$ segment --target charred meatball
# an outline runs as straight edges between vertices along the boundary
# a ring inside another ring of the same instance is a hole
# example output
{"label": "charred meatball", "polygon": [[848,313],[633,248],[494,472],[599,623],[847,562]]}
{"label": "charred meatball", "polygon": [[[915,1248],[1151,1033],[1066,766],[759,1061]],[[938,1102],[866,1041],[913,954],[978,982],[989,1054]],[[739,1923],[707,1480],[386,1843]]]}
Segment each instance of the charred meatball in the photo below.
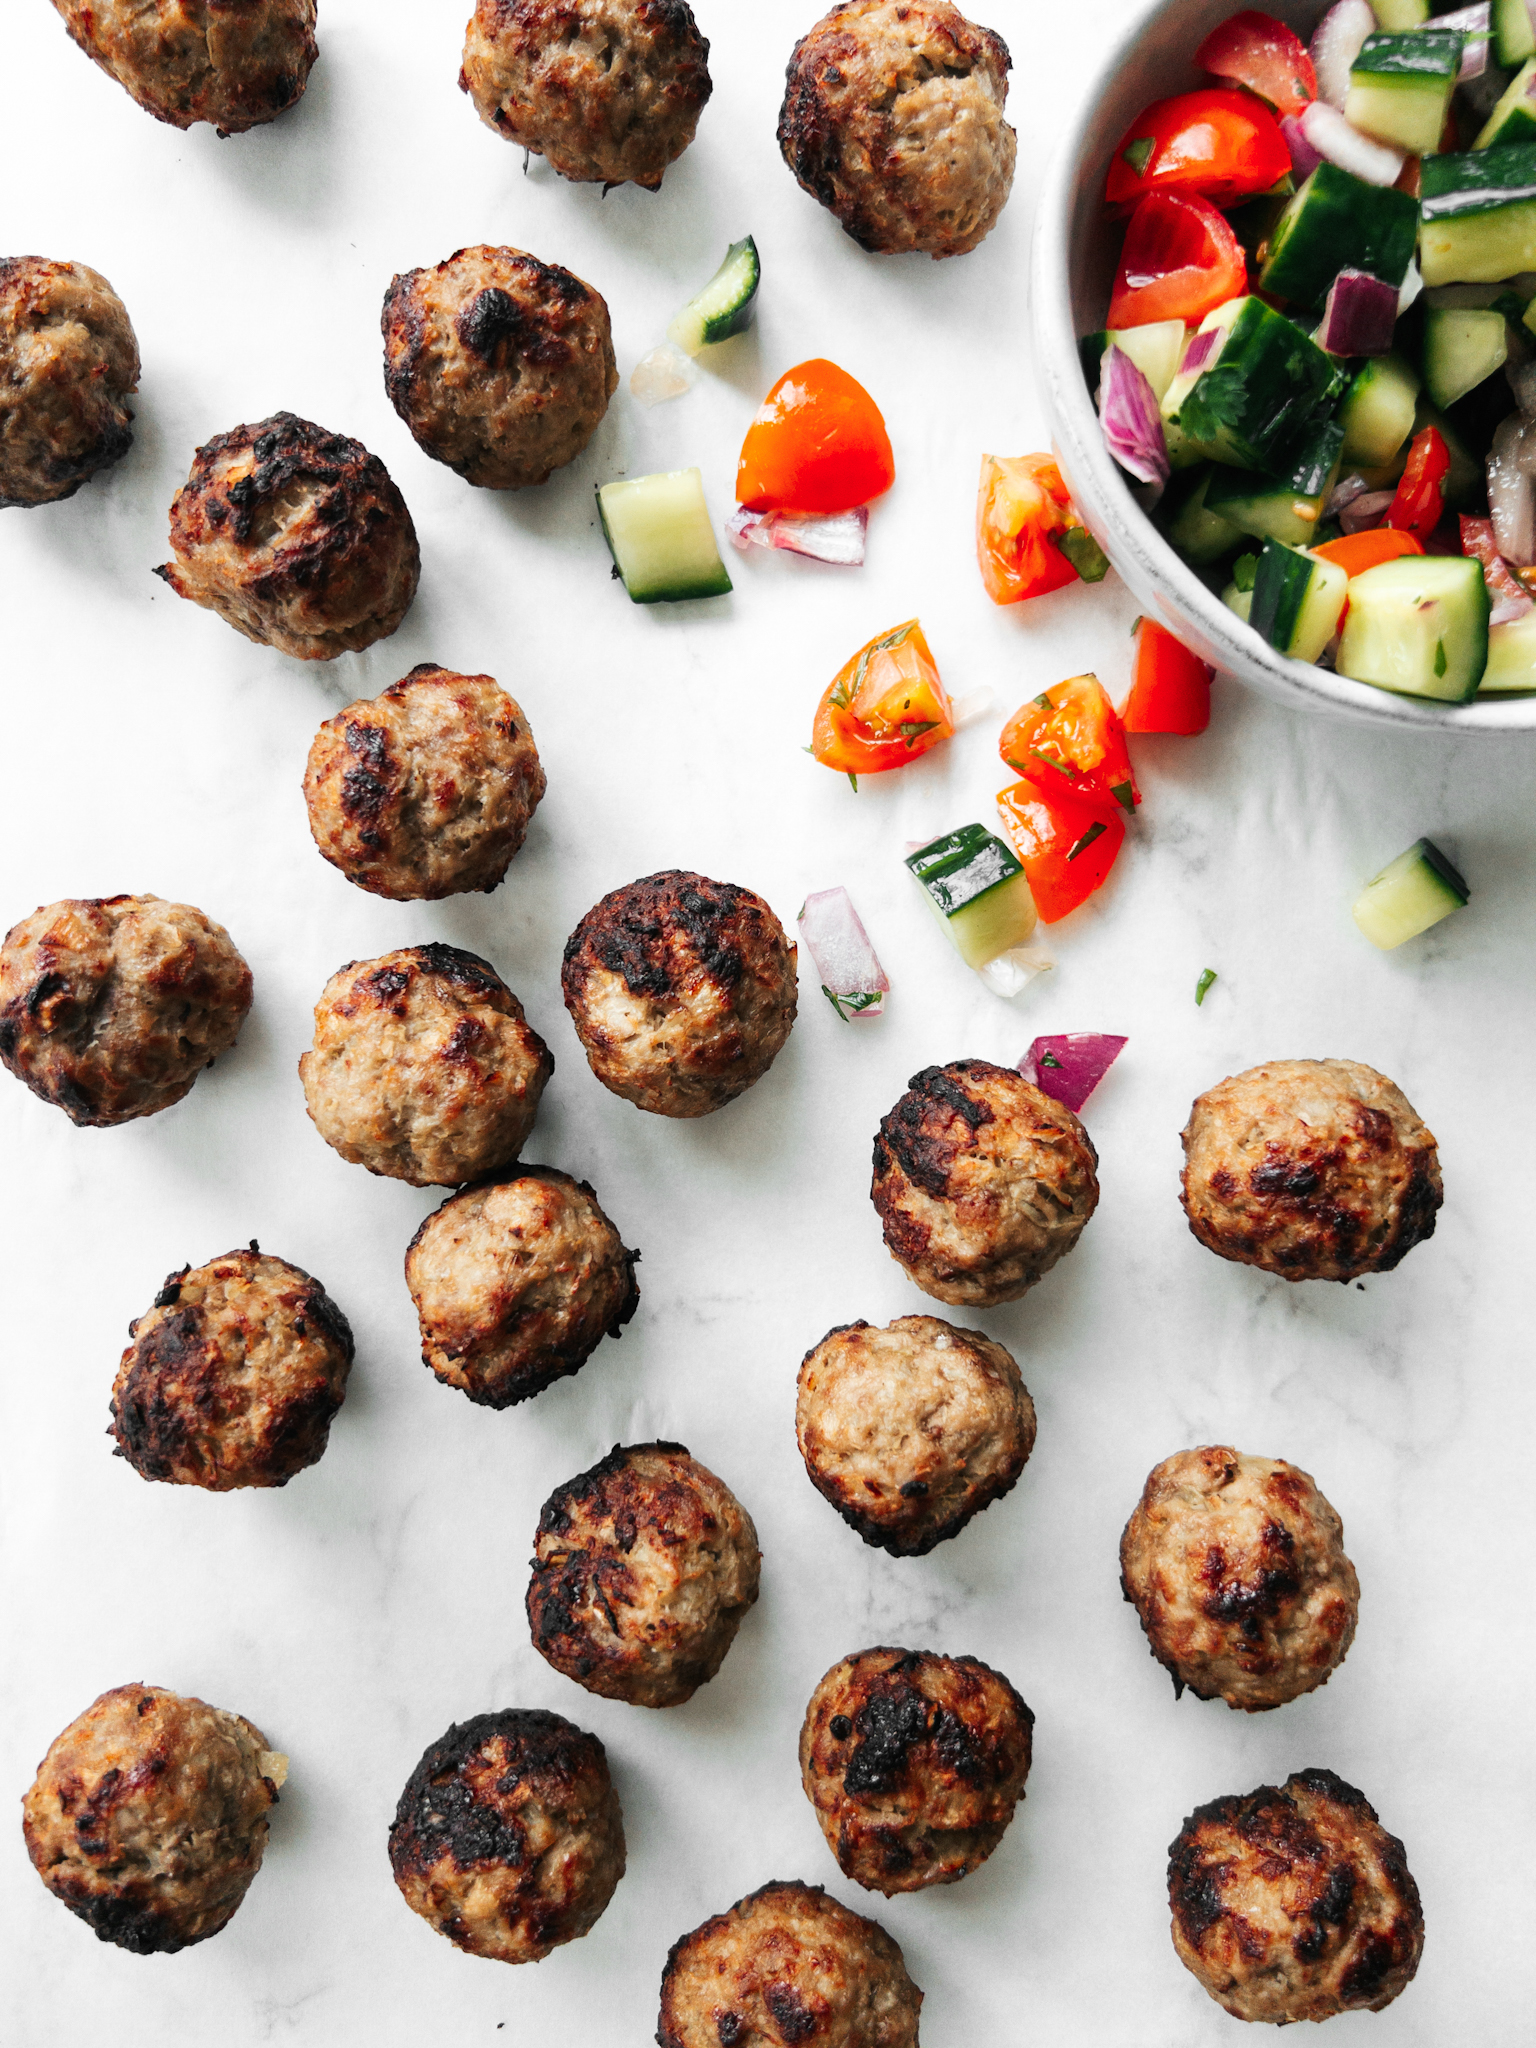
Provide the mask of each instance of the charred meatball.
{"label": "charred meatball", "polygon": [[625,1870],[626,1850],[620,1805],[601,1742],[553,1712],[506,1709],[454,1725],[427,1750],[405,1786],[389,1834],[389,1854],[396,1885],[411,1908],[458,1947],[473,1954],[513,1964],[539,1961],[556,1947],[588,1934],[606,1908]]}
{"label": "charred meatball", "polygon": [[543,1041],[527,1023],[520,1002],[486,961],[458,948],[435,942],[346,965],[330,978],[315,1009],[314,1045],[298,1062],[309,1114],[320,1134],[344,1159],[415,1186],[457,1186],[515,1161],[531,1130],[554,1061]]}
{"label": "charred meatball", "polygon": [[690,144],[712,89],[708,66],[709,43],[700,33],[687,0],[477,0],[467,28],[460,82],[484,122],[513,143],[545,157],[553,169],[568,179],[611,186],[631,182],[656,191],[666,169]]}
{"label": "charred meatball", "polygon": [[271,121],[301,98],[317,54],[315,0],[52,0],[75,43],[149,114],[183,130],[205,121],[225,137]]}
{"label": "charred meatball", "polygon": [[323,1456],[333,1418],[341,1406],[354,1354],[351,1326],[319,1282],[293,1264],[261,1252],[255,1242],[195,1270],[185,1267],[168,1277],[148,1312],[129,1328],[133,1341],[121,1357],[112,1398],[114,1448],[144,1479],[199,1486],[212,1491],[279,1486]]}
{"label": "charred meatball", "polygon": [[1308,1474],[1282,1461],[1240,1454],[1227,1446],[1209,1446],[1179,1453],[1154,1468],[1120,1541],[1123,1596],[1135,1606],[1153,1654],[1171,1674],[1176,1689],[1252,1712],[1276,1707],[1324,1684],[1346,1655],[1355,1634],[1359,1595],[1357,1575],[1343,1549],[1342,1522]]}
{"label": "charred meatball", "polygon": [[918,2014],[924,1996],[908,1975],[901,1950],[884,1929],[802,1882],[769,1882],[678,1941],[670,1950],[662,1979],[658,2048],[719,2048],[725,2043],[745,2048],[805,2042],[816,2048],[918,2048]]}
{"label": "charred meatball", "polygon": [[406,1253],[406,1281],[419,1314],[424,1364],[476,1403],[499,1409],[516,1404],[580,1369],[605,1336],[617,1336],[634,1314],[640,1296],[633,1269],[640,1253],[625,1248],[590,1187],[555,1169],[529,1166],[491,1185],[468,1188],[447,1201],[421,1224]]}
{"label": "charred meatball", "polygon": [[881,1647],[846,1657],[826,1674],[809,1700],[799,1750],[803,1787],[843,1874],[867,1889],[892,1895],[956,1881],[983,1863],[999,1844],[1023,1792],[1031,1763],[1033,1715],[1007,1679],[977,1659]]}
{"label": "charred meatball", "polygon": [[173,1953],[218,1933],[235,1914],[261,1864],[269,1831],[268,1813],[287,1775],[288,1761],[244,1718],[156,1686],[132,1683],[103,1694],[53,1741],[23,1802],[24,1837],[33,1865],[49,1890],[92,1928],[99,1938],[138,1954]]}
{"label": "charred meatball", "polygon": [[121,896],[105,899],[68,899],[40,908],[10,931],[0,947],[0,1060],[41,1099],[59,1106],[77,1126],[112,1126],[165,1109],[189,1093],[200,1071],[233,1046],[252,1001],[252,974],[225,930],[194,907],[151,896]]}
{"label": "charred meatball", "polygon": [[514,248],[481,245],[460,250],[443,264],[395,276],[384,300],[385,382],[391,402],[423,451],[477,486],[505,491],[539,485],[581,453],[604,416],[618,381],[607,305],[601,295],[570,272]]}
{"label": "charred meatball", "polygon": [[1324,2020],[1347,2011],[1381,2011],[1403,1991],[1418,1969],[1424,1933],[1420,1898],[1400,1841],[1386,1833],[1365,1796],[1326,1768],[1294,1773],[1283,1787],[1262,1786],[1249,1795],[1221,1798],[1191,1813],[1171,1848],[1168,1874],[1174,1946],[1181,1960],[1218,2004],[1241,2020],[1277,2024]]}
{"label": "charred meatball", "polygon": [[897,1556],[924,1556],[1014,1486],[1033,1447],[1037,1427],[1033,1403],[1010,1353],[982,1333],[961,1329],[929,1316],[909,1316],[877,1329],[862,1321],[835,1329],[805,1356],[799,1374],[796,1419],[798,1445],[812,1483],[867,1543]]}
{"label": "charred meatball", "polygon": [[1393,1269],[1414,1246],[1432,1235],[1443,1196],[1436,1142],[1401,1091],[1387,1078],[1357,1061],[1271,1061],[1219,1083],[1196,1100],[1182,1136],[1186,1159],[1182,1180],[1182,1200],[1194,1235],[1218,1255],[1293,1280],[1346,1280]]}
{"label": "charred meatball", "polygon": [[131,446],[133,413],[125,399],[137,389],[140,367],[138,347],[127,311],[105,278],[82,264],[26,256],[0,260],[0,508],[37,506],[69,498],[93,475],[118,461]]}
{"label": "charred meatball", "polygon": [[1003,119],[1011,57],[1001,36],[970,21],[948,0],[841,0],[796,44],[788,66],[778,132],[781,153],[802,187],[828,209],[860,247],[875,253],[925,252],[936,258],[968,253],[991,232],[1009,196],[1015,167],[1016,133]]}
{"label": "charred meatball", "polygon": [[1095,1148],[1075,1114],[1009,1069],[969,1058],[913,1075],[907,1092],[882,1121],[875,1141],[872,1195],[889,1251],[922,1291],[949,1304],[987,1307],[1018,1299],[1073,1247],[1098,1201]]}
{"label": "charred meatball", "polygon": [[366,648],[397,629],[414,599],[421,569],[418,542],[409,512],[382,462],[352,438],[328,432],[287,412],[216,437],[196,452],[188,481],[173,499],[169,541],[177,559],[154,570],[179,595],[218,614],[247,638],[301,660],[323,660]]}
{"label": "charred meatball", "polygon": [[601,1462],[556,1490],[545,1503],[539,1520],[527,1606],[533,1645],[552,1666],[597,1695],[655,1708],[681,1704],[717,1673],[749,1608],[758,1598],[760,1556],[753,1522],[728,1488],[680,1445],[660,1442],[615,1448]]}
{"label": "charred meatball", "polygon": [[789,1035],[797,1010],[796,952],[771,908],[754,892],[681,870],[647,876],[607,895],[584,916],[565,946],[562,974],[563,997],[594,1074],[612,1092],[652,1113],[681,1118],[705,1115],[738,1097],[767,1071]]}

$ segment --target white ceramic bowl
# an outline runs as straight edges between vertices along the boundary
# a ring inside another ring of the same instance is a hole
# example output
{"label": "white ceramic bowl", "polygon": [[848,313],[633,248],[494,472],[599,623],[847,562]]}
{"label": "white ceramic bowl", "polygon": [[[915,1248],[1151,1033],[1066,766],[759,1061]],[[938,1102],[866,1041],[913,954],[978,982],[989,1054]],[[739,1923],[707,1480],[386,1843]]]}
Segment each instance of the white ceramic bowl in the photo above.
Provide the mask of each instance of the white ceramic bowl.
{"label": "white ceramic bowl", "polygon": [[[1175,553],[1142,512],[1106,449],[1079,359],[1078,338],[1102,326],[1120,243],[1120,228],[1104,214],[1102,195],[1110,152],[1148,102],[1210,81],[1195,66],[1194,53],[1208,31],[1235,12],[1241,0],[1160,0],[1141,11],[1096,78],[1042,194],[1033,250],[1032,301],[1037,371],[1044,389],[1063,473],[1082,516],[1148,615],[1159,618],[1208,661],[1285,704],[1393,726],[1491,732],[1536,728],[1536,697],[1491,697],[1456,706],[1399,696],[1278,654],[1224,606]],[[1265,0],[1266,9],[1289,21],[1306,40],[1325,10],[1326,0]]]}

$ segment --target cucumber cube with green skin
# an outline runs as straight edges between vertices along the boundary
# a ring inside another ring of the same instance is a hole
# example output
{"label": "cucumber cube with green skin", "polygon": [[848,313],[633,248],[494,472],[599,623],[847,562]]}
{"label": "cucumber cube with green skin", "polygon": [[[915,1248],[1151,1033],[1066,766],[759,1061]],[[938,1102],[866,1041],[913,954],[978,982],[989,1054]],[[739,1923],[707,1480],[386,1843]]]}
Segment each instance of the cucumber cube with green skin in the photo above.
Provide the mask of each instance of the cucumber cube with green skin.
{"label": "cucumber cube with green skin", "polygon": [[1242,542],[1244,532],[1226,518],[1207,509],[1206,495],[1211,482],[1220,472],[1208,465],[1197,471],[1184,474],[1168,491],[1157,510],[1157,521],[1168,539],[1185,560],[1198,565],[1219,561]]}
{"label": "cucumber cube with green skin", "polygon": [[1315,662],[1335,635],[1350,584],[1343,567],[1269,540],[1260,556],[1254,579],[1249,623],[1277,651],[1306,662]]}
{"label": "cucumber cube with green skin", "polygon": [[1366,885],[1352,908],[1357,927],[1380,950],[1390,950],[1425,931],[1466,904],[1470,893],[1461,874],[1433,842],[1423,837],[1395,859]]}
{"label": "cucumber cube with green skin", "polygon": [[[1271,471],[1317,420],[1328,413],[1346,385],[1345,373],[1302,329],[1255,297],[1240,299],[1212,354],[1177,404],[1174,423],[1190,445],[1210,459],[1248,470]],[[1187,373],[1181,372],[1164,403],[1167,409]]]}
{"label": "cucumber cube with green skin", "polygon": [[[1536,140],[1536,66],[1536,58],[1524,63],[1498,102],[1473,143],[1473,151],[1480,151],[1496,146]],[[1530,23],[1522,1],[1521,15]]]}
{"label": "cucumber cube with green skin", "polygon": [[1429,15],[1428,0],[1371,0],[1372,9],[1380,28],[1385,31],[1410,31],[1427,20]]}
{"label": "cucumber cube with green skin", "polygon": [[1489,626],[1488,658],[1478,695],[1536,692],[1536,609],[1520,618]]}
{"label": "cucumber cube with green skin", "polygon": [[1432,401],[1441,408],[1453,404],[1503,367],[1508,355],[1508,328],[1504,314],[1494,310],[1431,308],[1425,312],[1422,349],[1426,388]]}
{"label": "cucumber cube with green skin", "polygon": [[1352,467],[1378,468],[1390,462],[1408,440],[1414,428],[1415,410],[1421,381],[1417,372],[1397,353],[1369,359],[1353,379],[1339,412],[1344,431],[1342,461]]}
{"label": "cucumber cube with green skin", "polygon": [[712,345],[744,331],[751,320],[761,275],[760,262],[755,240],[750,235],[730,245],[718,270],[698,294],[674,317],[667,330],[669,339],[691,356],[698,354],[705,345]]}
{"label": "cucumber cube with green skin", "polygon": [[1378,564],[1348,582],[1349,607],[1336,664],[1339,673],[1399,693],[1450,702],[1464,702],[1476,693],[1487,663],[1490,605],[1481,564],[1471,557],[1405,556]]}
{"label": "cucumber cube with green skin", "polygon": [[1284,471],[1271,477],[1226,469],[1215,471],[1204,497],[1205,512],[1229,522],[1251,536],[1276,540],[1293,547],[1305,546],[1313,539],[1324,504],[1338,476],[1345,429],[1337,420],[1329,420],[1303,444]]}
{"label": "cucumber cube with green skin", "polygon": [[1160,404],[1177,372],[1184,353],[1188,332],[1185,322],[1174,320],[1150,323],[1124,329],[1107,331],[1106,341],[1120,348],[1142,372],[1151,386],[1154,397]]}
{"label": "cucumber cube with green skin", "polygon": [[[1536,30],[1524,0],[1492,0],[1490,23],[1493,40],[1493,54],[1498,65],[1507,68],[1521,65],[1536,52]],[[1479,141],[1477,148],[1489,146]]]}
{"label": "cucumber cube with green skin", "polygon": [[701,472],[695,468],[610,483],[598,489],[597,500],[605,539],[630,598],[638,604],[726,595],[734,587],[719,554],[704,498]]}
{"label": "cucumber cube with green skin", "polygon": [[1536,142],[1504,145],[1477,152],[1426,158],[1421,167],[1420,265],[1426,287],[1501,281],[1536,267]]}
{"label": "cucumber cube with green skin", "polygon": [[1286,207],[1272,235],[1260,282],[1262,289],[1302,306],[1320,305],[1341,269],[1361,269],[1389,284],[1400,288],[1412,262],[1420,209],[1409,194],[1372,185],[1327,161],[1314,170]]}
{"label": "cucumber cube with green skin", "polygon": [[977,822],[949,833],[908,855],[905,864],[923,889],[926,900],[968,967],[981,968],[1001,953],[1026,942],[1036,926],[1037,912],[1021,865],[1009,846]]}
{"label": "cucumber cube with green skin", "polygon": [[1353,64],[1344,109],[1346,120],[1364,133],[1409,153],[1428,155],[1437,151],[1461,63],[1462,37],[1459,31],[1423,31],[1409,34],[1375,34],[1368,36]]}

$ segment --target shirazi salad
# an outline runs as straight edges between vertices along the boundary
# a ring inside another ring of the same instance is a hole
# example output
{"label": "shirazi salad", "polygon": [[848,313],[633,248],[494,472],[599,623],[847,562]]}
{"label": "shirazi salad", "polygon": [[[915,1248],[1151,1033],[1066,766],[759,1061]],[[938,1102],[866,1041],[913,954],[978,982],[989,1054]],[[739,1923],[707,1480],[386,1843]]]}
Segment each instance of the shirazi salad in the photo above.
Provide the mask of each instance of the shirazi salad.
{"label": "shirazi salad", "polygon": [[1495,0],[1431,16],[1425,0],[1337,0],[1306,47],[1285,23],[1252,9],[1231,16],[1194,53],[1211,83],[1148,105],[1113,150],[1104,197],[1125,235],[1104,327],[1081,344],[1110,453],[1139,485],[1155,523],[1187,563],[1275,650],[1390,691],[1449,702],[1536,685],[1536,0]]}

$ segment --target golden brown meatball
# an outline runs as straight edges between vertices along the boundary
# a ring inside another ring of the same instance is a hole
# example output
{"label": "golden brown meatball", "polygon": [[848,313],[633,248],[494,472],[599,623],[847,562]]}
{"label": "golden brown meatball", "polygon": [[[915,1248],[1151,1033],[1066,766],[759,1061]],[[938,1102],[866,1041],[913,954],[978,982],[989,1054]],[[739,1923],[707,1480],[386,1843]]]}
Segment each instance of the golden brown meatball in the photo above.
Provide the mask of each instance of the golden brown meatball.
{"label": "golden brown meatball", "polygon": [[206,121],[225,137],[271,121],[301,98],[317,54],[315,0],[52,0],[75,43],[149,114],[182,130]]}
{"label": "golden brown meatball", "polygon": [[37,506],[69,498],[93,475],[118,461],[131,446],[133,413],[125,400],[137,388],[140,366],[137,343],[126,309],[104,277],[82,264],[25,256],[0,260],[0,508]]}
{"label": "golden brown meatball", "polygon": [[780,2048],[780,2044],[810,2043],[813,2048],[918,2048],[918,2014],[924,1996],[908,1975],[900,1947],[881,1927],[804,1883],[773,1881],[673,1944],[664,1970],[657,2041],[660,2048]]}
{"label": "golden brown meatball", "polygon": [[409,1906],[463,1951],[512,1964],[537,1962],[558,1946],[587,1935],[606,1908],[625,1869],[626,1851],[621,1810],[601,1742],[553,1712],[506,1709],[454,1725],[425,1752],[402,1793],[389,1834],[389,1854],[396,1884]]}
{"label": "golden brown meatball", "polygon": [[580,1369],[605,1336],[617,1337],[638,1306],[639,1292],[633,1270],[640,1253],[626,1249],[588,1185],[552,1168],[527,1166],[491,1185],[468,1188],[451,1198],[421,1224],[406,1253],[406,1280],[418,1312],[424,1364],[479,1405],[501,1408],[516,1404]]}
{"label": "golden brown meatball", "polygon": [[991,1307],[1020,1297],[1072,1249],[1098,1202],[1095,1149],[1075,1114],[1023,1079],[1017,1071],[972,1058],[922,1070],[881,1124],[874,1145],[873,1199],[890,1253],[923,1291],[945,1303]]}
{"label": "golden brown meatball", "polygon": [[1016,134],[1003,118],[1011,58],[1002,37],[971,22],[948,0],[841,0],[796,44],[790,59],[777,133],[782,154],[801,186],[829,210],[861,248],[877,253],[925,252],[936,258],[970,252],[989,234],[1009,196],[1015,167]]}
{"label": "golden brown meatball", "polygon": [[31,1861],[47,1888],[99,1936],[136,1954],[174,1953],[219,1932],[237,1911],[262,1861],[269,1830],[268,1814],[287,1775],[288,1761],[244,1718],[155,1686],[133,1683],[104,1693],[53,1741],[23,1802],[24,1834]]}
{"label": "golden brown meatball", "polygon": [[482,120],[507,139],[546,158],[553,169],[570,180],[659,189],[665,170],[690,144],[712,89],[708,68],[709,43],[700,33],[687,0],[477,0],[467,27],[460,81]]}
{"label": "golden brown meatball", "polygon": [[999,1844],[1023,1792],[1031,1763],[1033,1715],[1006,1678],[977,1659],[881,1647],[848,1656],[828,1671],[810,1697],[799,1744],[802,1784],[842,1873],[863,1887],[889,1895],[957,1881],[985,1861]]}
{"label": "golden brown meatball", "polygon": [[797,1009],[796,952],[771,908],[753,892],[685,871],[664,871],[610,893],[585,915],[565,946],[562,974],[563,997],[594,1074],[608,1089],[646,1111],[678,1118],[702,1116],[734,1100],[765,1073],[789,1036]]}
{"label": "golden brown meatball", "polygon": [[170,544],[177,559],[154,570],[179,595],[218,614],[246,637],[301,660],[323,660],[366,648],[397,629],[415,597],[420,571],[419,545],[409,512],[382,462],[352,438],[328,432],[287,412],[216,437],[196,452],[188,482],[177,494],[170,511]]}
{"label": "golden brown meatball", "polygon": [[1135,1606],[1154,1656],[1171,1672],[1177,1695],[1187,1687],[1199,1699],[1224,1698],[1231,1707],[1253,1712],[1276,1707],[1324,1684],[1346,1655],[1354,1637],[1359,1601],[1358,1577],[1343,1549],[1342,1522],[1307,1473],[1282,1461],[1240,1454],[1227,1446],[1209,1446],[1177,1453],[1154,1468],[1122,1536],[1120,1551],[1123,1596]]}
{"label": "golden brown meatball", "polygon": [[323,1287],[302,1269],[260,1251],[254,1242],[194,1271],[186,1267],[168,1277],[149,1311],[130,1326],[131,1343],[121,1358],[112,1397],[114,1455],[124,1457],[144,1479],[199,1486],[209,1490],[280,1486],[324,1455],[332,1420],[342,1404],[355,1349],[350,1325]]}
{"label": "golden brown meatball", "polygon": [[1243,2020],[1276,2024],[1323,2020],[1347,2011],[1380,2011],[1401,1993],[1417,1970],[1425,1935],[1420,1900],[1401,1842],[1386,1833],[1365,1796],[1327,1769],[1308,1769],[1292,1775],[1284,1785],[1219,1799],[1191,1813],[1171,1848],[1168,1874],[1174,1945],[1180,1959],[1224,2010]]}
{"label": "golden brown meatball", "polygon": [[478,486],[506,491],[541,484],[583,451],[606,411],[618,381],[607,302],[573,273],[514,248],[482,245],[460,250],[443,264],[395,276],[384,300],[385,383],[391,402],[423,451]]}
{"label": "golden brown meatball", "polygon": [[346,965],[330,978],[316,1006],[314,1044],[298,1061],[308,1109],[319,1133],[344,1159],[416,1186],[457,1186],[515,1161],[531,1130],[554,1061],[543,1041],[527,1023],[519,1000],[484,959],[451,946],[433,943]]}
{"label": "golden brown meatball", "polygon": [[226,931],[196,908],[154,897],[122,895],[106,899],[68,899],[40,908],[10,931],[0,947],[0,1060],[39,1097],[60,1107],[77,1126],[111,1126],[161,1111],[185,1097],[201,1070],[233,1046],[252,1001],[252,977]]}
{"label": "golden brown meatball", "polygon": [[1346,1280],[1393,1269],[1413,1246],[1432,1235],[1443,1196],[1436,1142],[1396,1084],[1359,1062],[1331,1059],[1271,1061],[1223,1081],[1195,1100],[1182,1139],[1186,1156],[1181,1195],[1193,1234],[1218,1255],[1293,1280]]}
{"label": "golden brown meatball", "polygon": [[657,1708],[681,1704],[717,1673],[759,1588],[760,1556],[753,1522],[728,1488],[678,1444],[660,1442],[615,1448],[595,1466],[555,1490],[541,1511],[526,1605],[534,1647],[552,1666],[597,1695]]}

